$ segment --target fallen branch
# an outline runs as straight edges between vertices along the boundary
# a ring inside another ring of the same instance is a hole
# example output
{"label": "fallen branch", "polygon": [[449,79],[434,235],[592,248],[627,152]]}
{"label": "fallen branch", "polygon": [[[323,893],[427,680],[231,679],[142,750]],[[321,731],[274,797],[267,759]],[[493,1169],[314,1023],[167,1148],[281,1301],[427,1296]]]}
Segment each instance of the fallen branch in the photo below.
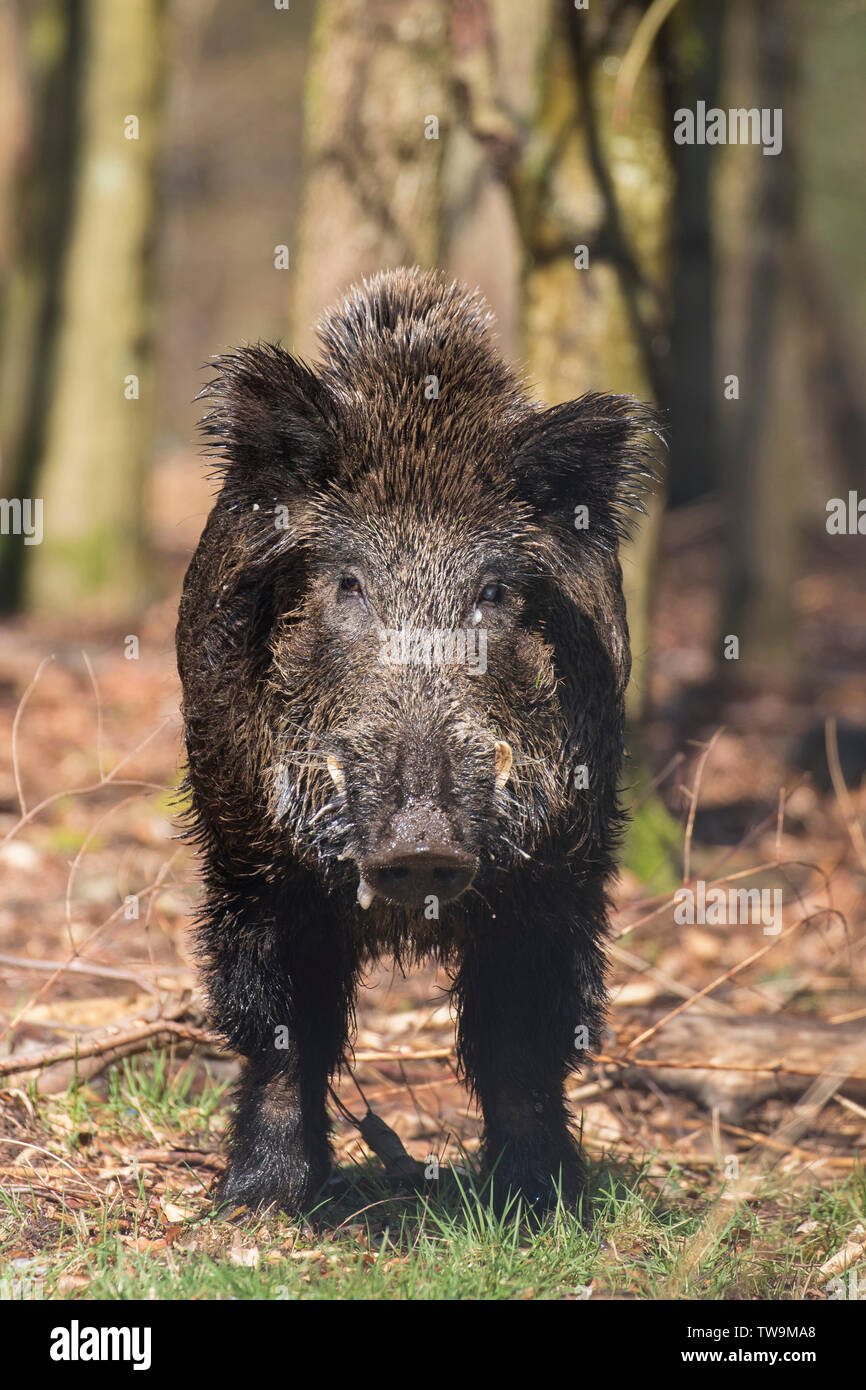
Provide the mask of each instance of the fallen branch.
{"label": "fallen branch", "polygon": [[0,1060],[0,1076],[35,1070],[59,1062],[70,1060],[78,1061],[117,1052],[121,1055],[130,1055],[135,1051],[145,1050],[148,1043],[157,1037],[164,1036],[212,1047],[221,1047],[220,1039],[201,1027],[169,1019],[161,1019],[126,1032],[80,1044],[68,1043],[39,1051],[21,1053]]}
{"label": "fallen branch", "polygon": [[174,1163],[195,1165],[220,1170],[225,1167],[226,1159],[219,1154],[190,1149],[154,1148],[137,1151],[129,1155],[128,1161],[110,1170],[101,1170],[96,1176],[100,1181],[125,1175],[126,1170],[137,1164],[146,1166],[170,1164]]}
{"label": "fallen branch", "polygon": [[360,1049],[353,1053],[354,1061],[359,1063],[388,1062],[392,1061],[399,1062],[430,1060],[441,1060],[454,1059],[454,1047],[446,1047],[416,1051]]}
{"label": "fallen branch", "polygon": [[793,1155],[807,1162],[823,1162],[840,1167],[853,1167],[860,1160],[855,1156],[823,1154],[801,1148],[799,1145],[780,1142],[772,1137],[734,1125],[721,1123],[720,1128],[726,1132],[748,1140],[753,1143],[785,1155]]}
{"label": "fallen branch", "polygon": [[780,1061],[775,1061],[764,1064],[745,1064],[728,1061],[720,1062],[671,1060],[665,1059],[637,1058],[599,1054],[592,1059],[597,1062],[616,1066],[623,1070],[634,1066],[651,1069],[664,1068],[679,1070],[713,1071],[781,1075],[814,1079],[824,1074],[820,1071],[790,1067]]}
{"label": "fallen branch", "polygon": [[834,1025],[812,1018],[763,1015],[726,1020],[700,1013],[670,1021],[664,1033],[634,1056],[629,1047],[595,1059],[610,1066],[629,1084],[647,1085],[651,1079],[665,1091],[681,1092],[710,1110],[718,1108],[722,1118],[735,1123],[752,1108],[773,1096],[795,1101],[818,1082],[830,1077],[851,1093],[854,1103],[866,1100],[866,1042],[859,1024]]}

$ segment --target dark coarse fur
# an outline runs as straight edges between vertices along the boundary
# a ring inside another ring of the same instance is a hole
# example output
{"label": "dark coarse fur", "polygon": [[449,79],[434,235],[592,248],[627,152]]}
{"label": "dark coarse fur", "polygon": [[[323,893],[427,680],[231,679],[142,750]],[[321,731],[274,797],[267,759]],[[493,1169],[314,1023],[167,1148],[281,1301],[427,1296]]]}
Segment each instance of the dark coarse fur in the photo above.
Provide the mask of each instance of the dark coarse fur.
{"label": "dark coarse fur", "polygon": [[[206,895],[198,931],[215,1025],[246,1060],[221,1198],[300,1211],[311,1203],[330,1169],[326,1089],[350,1038],[355,990],[363,967],[385,954],[405,964],[431,956],[445,963],[453,983],[461,1067],[483,1111],[485,1156],[500,1204],[510,1193],[543,1205],[559,1181],[570,1203],[583,1191],[581,1157],[569,1133],[563,1085],[586,1043],[597,1047],[603,1019],[606,894],[621,818],[617,797],[629,652],[617,549],[649,466],[655,417],[633,399],[595,394],[543,411],[494,350],[484,302],[433,273],[402,269],[357,286],[319,325],[324,357],[314,371],[275,346],[246,347],[217,359],[204,430],[217,444],[222,487],[185,580],[177,635],[194,831],[203,854]],[[435,840],[472,865],[473,883],[435,914],[378,894],[365,912],[358,903],[359,883],[383,848]],[[383,663],[381,629],[467,631],[480,617],[488,637],[486,673],[459,662]],[[504,787],[495,777],[496,742],[511,745],[514,766]],[[589,526],[575,527],[575,507],[588,507]]]}

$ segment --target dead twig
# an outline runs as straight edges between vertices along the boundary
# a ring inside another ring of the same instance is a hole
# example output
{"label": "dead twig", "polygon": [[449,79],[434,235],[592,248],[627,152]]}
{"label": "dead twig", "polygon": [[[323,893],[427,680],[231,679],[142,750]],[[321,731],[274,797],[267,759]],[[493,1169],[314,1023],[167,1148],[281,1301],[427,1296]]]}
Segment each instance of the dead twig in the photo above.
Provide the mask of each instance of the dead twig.
{"label": "dead twig", "polygon": [[690,877],[691,848],[694,825],[704,770],[709,757],[716,743],[725,729],[722,725],[713,735],[704,749],[697,766],[694,784],[691,789],[686,789],[686,793],[690,799],[690,805],[685,832],[683,852],[683,882],[687,883]]}
{"label": "dead twig", "polygon": [[136,779],[119,779],[116,774],[136,756],[173,721],[170,715],[138,745],[120,760],[112,770],[94,782],[75,788],[69,788],[45,798],[30,810],[22,813],[21,817],[0,840],[0,847],[9,842],[24,826],[35,818],[39,813],[50,805],[66,797],[88,794],[102,789],[109,785],[122,786],[132,786],[153,791],[165,792],[170,790],[163,785]]}
{"label": "dead twig", "polygon": [[144,1050],[149,1042],[162,1035],[211,1047],[221,1047],[220,1040],[207,1030],[194,1025],[164,1018],[121,1033],[84,1043],[67,1043],[41,1051],[27,1052],[0,1059],[0,1076],[39,1069],[57,1062],[94,1057],[116,1052],[125,1055]]}
{"label": "dead twig", "polygon": [[627,1045],[627,1052],[637,1047],[654,1035],[668,1022],[700,999],[709,994],[721,984],[732,978],[749,965],[761,958],[779,942],[784,939],[803,923],[799,921],[792,924],[770,942],[713,980],[690,998],[672,1010]]}
{"label": "dead twig", "polygon": [[[156,995],[169,986],[153,985],[134,969],[86,961],[75,958],[64,961],[58,961],[54,959],[29,959],[10,954],[0,953],[0,965],[24,971],[44,971],[77,973],[96,977],[113,979],[134,983],[147,992]],[[189,972],[187,966],[159,966],[159,975],[181,975],[188,976]]]}
{"label": "dead twig", "polygon": [[[640,957],[616,945],[609,945],[609,952],[613,959],[621,962],[648,979],[653,981],[665,989],[685,999],[693,997],[694,991],[675,980],[666,973],[651,965]],[[733,1006],[708,999],[708,1010],[728,1017],[736,1012]],[[617,1000],[614,990],[611,1002],[615,1004]]]}
{"label": "dead twig", "polygon": [[97,765],[99,770],[100,778],[104,778],[103,749],[103,712],[101,699],[95,674],[90,658],[86,651],[82,649],[81,654],[90,679],[95,701],[97,720],[96,748],[97,756]]}
{"label": "dead twig", "polygon": [[410,1051],[359,1049],[353,1053],[355,1062],[400,1062],[428,1060],[446,1060],[454,1057],[454,1047]]}
{"label": "dead twig", "polygon": [[720,1123],[720,1129],[744,1138],[755,1144],[783,1154],[792,1154],[808,1162],[823,1162],[843,1167],[854,1166],[859,1160],[854,1156],[821,1154],[806,1150],[796,1145],[786,1144],[768,1136],[727,1123]]}
{"label": "dead twig", "polygon": [[[122,902],[74,951],[67,961],[57,968],[40,988],[17,1012],[0,1032],[0,1042],[4,1039],[29,1009],[50,989],[57,979],[69,966],[72,961],[80,956],[86,948],[99,938],[124,911]],[[178,849],[164,862],[152,884],[148,885],[137,894],[139,898],[147,899],[158,892],[172,864],[182,851]]]}
{"label": "dead twig", "polygon": [[110,1171],[100,1171],[97,1177],[102,1180],[123,1175],[126,1169],[134,1164],[150,1166],[161,1166],[167,1164],[191,1164],[220,1170],[225,1167],[226,1159],[217,1153],[181,1148],[176,1148],[168,1147],[139,1150],[129,1155],[129,1161]]}
{"label": "dead twig", "polygon": [[90,1180],[63,1157],[29,1141],[23,1141],[0,1136],[0,1144],[6,1144],[24,1149],[29,1152],[39,1153],[68,1169],[74,1174],[76,1178],[97,1193],[99,1191]]}
{"label": "dead twig", "polygon": [[23,713],[30,696],[38,683],[44,667],[55,659],[53,654],[44,658],[40,663],[33,678],[24,691],[17,707],[12,726],[11,737],[11,751],[13,770],[13,777],[22,818],[27,816],[26,806],[20,772],[17,745],[18,731]]}

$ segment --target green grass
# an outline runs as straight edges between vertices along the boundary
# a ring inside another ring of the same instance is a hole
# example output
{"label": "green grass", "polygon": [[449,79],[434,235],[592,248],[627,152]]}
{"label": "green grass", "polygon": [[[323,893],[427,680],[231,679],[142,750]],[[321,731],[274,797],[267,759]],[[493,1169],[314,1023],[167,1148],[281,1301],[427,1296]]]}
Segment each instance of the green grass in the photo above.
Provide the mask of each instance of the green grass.
{"label": "green grass", "polygon": [[102,1092],[73,1082],[64,1098],[47,1101],[32,1092],[32,1102],[40,1104],[49,1122],[54,1108],[68,1114],[78,1148],[96,1134],[140,1141],[155,1129],[166,1130],[174,1139],[180,1134],[198,1138],[211,1127],[212,1119],[228,1095],[228,1084],[213,1079],[208,1068],[191,1059],[178,1065],[165,1050],[153,1046],[142,1056],[123,1059],[107,1072]]}
{"label": "green grass", "polygon": [[191,1133],[208,1127],[210,1120],[228,1091],[227,1083],[214,1082],[208,1075],[194,1095],[193,1088],[197,1081],[195,1067],[186,1065],[171,1075],[167,1053],[151,1047],[152,1066],[143,1066],[139,1058],[125,1059],[109,1073],[107,1105],[120,1120],[139,1115],[143,1107],[153,1122],[164,1127],[181,1128]]}
{"label": "green grass", "polygon": [[[205,1190],[214,1174],[174,1168],[164,1190],[158,1170],[141,1168],[121,1184],[100,1182],[98,1171],[113,1160],[129,1163],[130,1147],[165,1142],[199,1147],[224,1125],[225,1088],[190,1061],[172,1075],[163,1053],[115,1068],[100,1092],[73,1088],[65,1098],[32,1098],[41,1132],[33,1141],[64,1157],[95,1186],[64,1204],[33,1192],[0,1191],[0,1285],[36,1279],[41,1297],[89,1299],[461,1299],[492,1300],[613,1298],[784,1299],[824,1296],[826,1282],[818,1268],[846,1239],[866,1211],[866,1178],[861,1170],[820,1188],[788,1174],[762,1180],[759,1197],[726,1203],[714,1175],[679,1166],[661,1154],[649,1155],[642,1167],[611,1157],[591,1165],[595,1223],[588,1229],[561,1206],[542,1222],[495,1217],[472,1159],[465,1156],[419,1193],[393,1187],[376,1162],[341,1168],[330,1197],[300,1226],[279,1215],[214,1217]],[[718,1222],[712,1239],[694,1268],[689,1254],[704,1241],[707,1220]],[[178,1219],[176,1206],[192,1215]],[[98,1134],[98,1161],[91,1153]]]}
{"label": "green grass", "polygon": [[[471,1179],[460,1189],[453,1179],[444,1192],[426,1200],[388,1195],[374,1172],[362,1171],[356,1177],[357,1210],[333,1225],[322,1211],[315,1228],[294,1226],[285,1219],[192,1220],[168,1246],[142,1252],[129,1243],[144,1235],[144,1220],[121,1234],[109,1208],[95,1204],[83,1220],[54,1223],[51,1255],[34,1256],[29,1268],[39,1269],[46,1297],[205,1299],[568,1299],[598,1297],[655,1299],[669,1296],[690,1238],[699,1233],[704,1212],[692,1200],[662,1202],[640,1173],[631,1180],[602,1171],[596,1194],[596,1223],[589,1232],[561,1209],[537,1227],[493,1216]],[[703,1299],[754,1298],[777,1300],[822,1294],[822,1283],[813,1277],[822,1260],[845,1240],[863,1196],[852,1183],[810,1196],[779,1193],[764,1212],[733,1211],[708,1257],[682,1289],[682,1297]],[[818,1227],[810,1238],[793,1236],[797,1224],[814,1219]],[[27,1219],[21,1203],[9,1205],[9,1225]],[[20,1278],[27,1269],[3,1267],[0,1254],[0,1278]]]}

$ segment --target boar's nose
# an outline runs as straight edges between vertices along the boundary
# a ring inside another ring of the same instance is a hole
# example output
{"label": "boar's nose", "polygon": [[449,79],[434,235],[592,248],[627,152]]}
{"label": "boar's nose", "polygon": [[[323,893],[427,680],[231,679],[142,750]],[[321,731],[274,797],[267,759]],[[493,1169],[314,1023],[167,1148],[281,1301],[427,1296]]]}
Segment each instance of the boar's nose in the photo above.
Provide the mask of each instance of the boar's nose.
{"label": "boar's nose", "polygon": [[435,842],[419,845],[408,842],[400,842],[368,859],[364,867],[364,878],[375,893],[393,902],[409,906],[422,906],[431,895],[443,903],[454,899],[470,885],[475,873],[475,861],[472,855],[456,847]]}
{"label": "boar's nose", "polygon": [[443,903],[454,899],[470,885],[477,867],[475,856],[457,842],[453,828],[442,811],[428,806],[409,805],[397,813],[385,835],[373,849],[362,868],[362,878],[372,893],[405,906],[422,906],[431,895]]}

